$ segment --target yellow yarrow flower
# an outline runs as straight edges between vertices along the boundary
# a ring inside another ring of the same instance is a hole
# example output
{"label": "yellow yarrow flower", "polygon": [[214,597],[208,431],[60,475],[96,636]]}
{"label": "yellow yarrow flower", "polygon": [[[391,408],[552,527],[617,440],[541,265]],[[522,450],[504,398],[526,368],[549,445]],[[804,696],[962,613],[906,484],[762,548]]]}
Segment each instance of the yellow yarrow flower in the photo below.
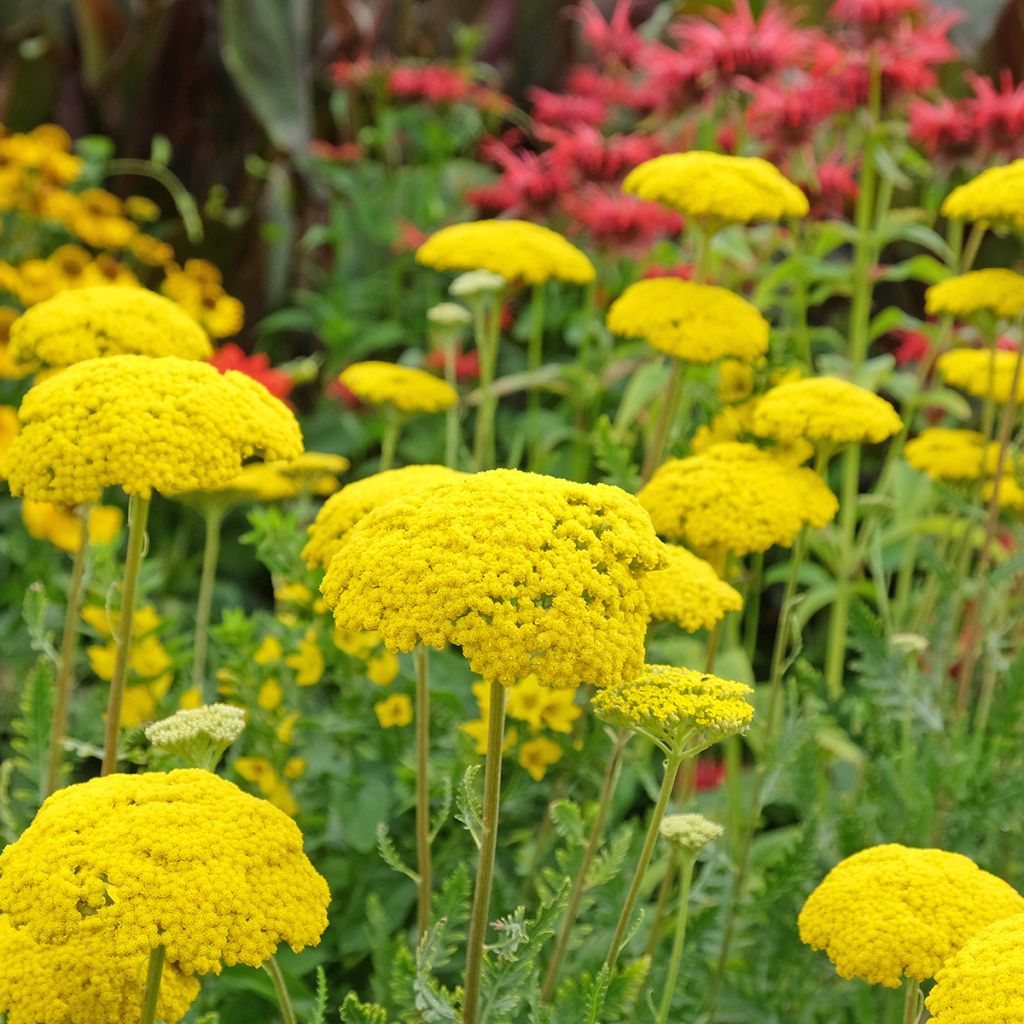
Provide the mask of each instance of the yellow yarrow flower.
{"label": "yellow yarrow flower", "polygon": [[1024,311],[1024,275],[1002,268],[994,268],[974,271],[948,278],[929,287],[925,294],[925,308],[928,315],[950,314],[959,317],[965,317],[984,310],[991,310],[999,317],[1014,318]]}
{"label": "yellow yarrow flower", "polygon": [[[1018,356],[1017,352],[1000,349],[991,352],[987,349],[957,348],[940,355],[936,363],[937,369],[949,384],[979,398],[992,396],[997,403],[1004,404],[1009,401],[1015,366]],[[1024,400],[1024,373],[1022,373],[1017,388],[1017,402]]]}
{"label": "yellow yarrow flower", "polygon": [[510,281],[522,281],[529,284],[541,284],[552,278],[583,284],[595,279],[595,269],[588,257],[561,235],[543,226],[520,220],[491,219],[449,226],[434,233],[416,251],[416,261],[438,270],[488,270]]}
{"label": "yellow yarrow flower", "polygon": [[518,754],[518,762],[528,773],[534,781],[541,781],[546,774],[548,768],[559,760],[563,754],[562,746],[542,736],[530,739],[521,744]]}
{"label": "yellow yarrow flower", "polygon": [[982,870],[966,856],[935,849],[915,849],[892,843],[868,848],[841,861],[809,896],[797,921],[803,943],[825,952],[842,978],[858,978],[892,988],[899,987],[904,976],[922,981],[935,977],[943,964],[977,933],[995,921],[1024,912],[1024,899],[1008,883]]}
{"label": "yellow yarrow flower", "polygon": [[743,602],[741,594],[719,577],[710,564],[678,545],[666,544],[664,548],[665,568],[648,574],[643,582],[649,598],[651,621],[672,621],[688,632],[711,628],[729,612],[742,610]]}
{"label": "yellow yarrow flower", "polygon": [[690,669],[659,665],[646,665],[636,679],[599,692],[591,700],[596,716],[612,725],[637,731],[649,737],[671,757],[690,757],[727,737],[746,731],[753,717],[753,708],[748,699],[753,692],[749,686]]}
{"label": "yellow yarrow flower", "polygon": [[902,427],[900,416],[889,402],[863,387],[838,378],[822,376],[794,381],[778,385],[759,398],[753,414],[753,429],[757,435],[787,442],[801,438],[814,443],[829,442],[834,445],[854,443],[879,443],[896,434]]}
{"label": "yellow yarrow flower", "polygon": [[941,481],[962,481],[979,479],[986,473],[997,452],[998,444],[990,442],[979,432],[971,430],[935,427],[925,429],[919,436],[907,442],[904,451],[907,462],[934,480]]}
{"label": "yellow yarrow flower", "polygon": [[4,465],[12,494],[65,505],[98,500],[106,486],[121,486],[127,493],[149,497],[154,490],[167,494],[214,488],[237,477],[244,460],[256,455],[271,459],[289,459],[302,452],[301,432],[292,412],[257,382],[235,370],[222,374],[210,365],[171,357],[155,358],[127,355],[89,360],[73,365],[29,390],[18,413],[23,429],[10,446]]}
{"label": "yellow yarrow flower", "polygon": [[944,217],[991,222],[1009,222],[1019,225],[1024,223],[1024,160],[1018,159],[1006,165],[986,169],[968,182],[953,189],[942,204],[941,212]]}
{"label": "yellow yarrow flower", "polygon": [[838,501],[819,476],[809,469],[789,466],[750,444],[729,443],[714,446],[702,454],[682,459],[671,459],[659,468],[638,495],[659,534],[707,554],[730,551],[739,556],[768,549],[774,545],[790,546],[804,525],[819,528],[831,521],[838,510]]}
{"label": "yellow yarrow flower", "polygon": [[[691,450],[694,455],[702,454],[717,445],[738,441],[753,441],[755,437],[753,425],[759,398],[754,398],[735,405],[722,407],[709,422],[698,427],[691,441]],[[794,467],[804,465],[815,453],[814,445],[802,438],[796,438],[785,442],[777,442],[763,450],[774,459]]]}
{"label": "yellow yarrow flower", "polygon": [[545,728],[566,734],[572,732],[572,723],[583,715],[582,707],[575,703],[575,690],[554,690],[541,684],[535,675],[530,675],[508,687],[507,702],[507,713],[509,717],[526,722],[535,731]]}
{"label": "yellow yarrow flower", "polygon": [[412,465],[397,469],[384,471],[346,485],[324,503],[308,530],[310,538],[302,552],[302,557],[310,568],[326,568],[348,531],[370,512],[393,499],[425,491],[435,486],[451,483],[463,478],[464,474],[444,466],[432,465]]}
{"label": "yellow yarrow flower", "polygon": [[[1019,510],[1024,509],[1024,490],[1017,476],[1004,472],[1000,485],[998,503],[1000,508]],[[991,500],[995,492],[995,480],[990,480],[985,483],[982,489],[982,498],[987,502]]]}
{"label": "yellow yarrow flower", "polygon": [[755,372],[753,367],[748,363],[738,359],[723,359],[718,366],[719,380],[717,390],[717,396],[721,402],[728,404],[734,404],[748,399],[753,391],[755,380]]}
{"label": "yellow yarrow flower", "polygon": [[413,719],[413,707],[410,698],[403,694],[394,694],[374,704],[374,711],[382,728],[388,728],[409,725]]}
{"label": "yellow yarrow flower", "polygon": [[660,566],[660,547],[647,515],[633,497],[613,486],[581,484],[527,472],[497,470],[477,474],[431,492],[394,500],[370,513],[348,532],[331,561],[321,589],[339,627],[377,630],[390,650],[408,652],[419,642],[440,650],[447,642],[461,647],[473,670],[486,680],[508,684],[533,672],[545,686],[572,687],[585,683],[605,687],[634,676],[641,666],[648,608],[641,582],[645,572]]}
{"label": "yellow yarrow flower", "polygon": [[449,383],[423,370],[398,364],[379,361],[367,361],[351,364],[338,377],[339,382],[351,390],[360,400],[379,405],[390,405],[404,413],[430,413],[442,411],[457,404],[459,394]]}
{"label": "yellow yarrow flower", "polygon": [[759,220],[776,220],[787,217],[804,217],[809,211],[808,200],[799,187],[784,177],[774,165],[761,158],[732,156],[703,151],[692,151],[659,156],[637,166],[624,178],[623,191],[641,198],[662,203],[689,217],[743,223]]}
{"label": "yellow yarrow flower", "polygon": [[33,307],[15,321],[11,329],[11,356],[27,366],[64,367],[89,359],[114,355],[177,356],[186,359],[207,359],[212,353],[212,346],[206,333],[175,303],[155,293],[140,288],[102,286],[67,290]]}
{"label": "yellow yarrow flower", "polygon": [[[87,917],[75,937],[60,945],[37,945],[26,931],[13,928],[7,918],[0,914],[0,1014],[6,1014],[7,1024],[109,1024],[113,1021],[135,1021],[141,1018],[144,981],[148,958],[140,954],[120,956],[114,952],[114,934],[96,917]],[[176,963],[165,964],[157,1005],[158,1018],[170,1024],[181,1020],[200,990],[200,980],[183,972]]]}
{"label": "yellow yarrow flower", "polygon": [[[25,500],[22,504],[22,518],[28,531],[34,538],[47,540],[63,551],[74,552],[80,549],[83,537],[82,521],[73,510],[48,503]],[[120,508],[113,506],[97,506],[90,509],[87,518],[87,536],[90,545],[106,544],[117,538],[123,522],[123,514]]]}
{"label": "yellow yarrow flower", "polygon": [[707,363],[726,357],[755,360],[767,352],[769,340],[769,324],[757,309],[743,298],[724,288],[667,277],[643,280],[629,286],[609,309],[606,322],[609,330],[620,335],[643,338],[655,349],[684,362]]}
{"label": "yellow yarrow flower", "polygon": [[302,834],[283,813],[201,768],[166,773],[114,774],[62,789],[47,799],[27,830],[0,854],[0,910],[38,943],[64,943],[81,935],[86,922],[95,921],[109,930],[111,953],[123,957],[146,955],[164,945],[168,959],[187,973],[218,973],[224,964],[260,965],[285,941],[297,951],[318,943],[327,923],[328,887],[303,853]]}

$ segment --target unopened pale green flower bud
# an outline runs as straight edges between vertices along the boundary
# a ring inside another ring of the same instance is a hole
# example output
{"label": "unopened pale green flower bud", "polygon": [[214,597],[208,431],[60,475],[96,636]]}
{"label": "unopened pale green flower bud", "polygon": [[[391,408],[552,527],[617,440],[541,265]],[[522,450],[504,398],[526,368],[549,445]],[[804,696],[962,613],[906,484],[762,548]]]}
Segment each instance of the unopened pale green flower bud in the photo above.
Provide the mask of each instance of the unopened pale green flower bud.
{"label": "unopened pale green flower bud", "polygon": [[153,746],[182,758],[193,766],[212,771],[225,751],[241,734],[245,726],[245,713],[243,709],[225,704],[214,704],[192,709],[182,710],[146,728],[145,735]]}
{"label": "unopened pale green flower bud", "polygon": [[487,296],[498,293],[505,287],[506,281],[501,275],[482,269],[464,273],[455,278],[449,288],[449,293],[455,297],[469,299],[479,296]]}
{"label": "unopened pale green flower bud", "polygon": [[466,326],[472,322],[472,314],[464,307],[454,302],[442,302],[430,308],[427,312],[427,319],[432,325],[442,328],[453,328]]}
{"label": "unopened pale green flower bud", "polygon": [[660,826],[660,834],[684,853],[694,857],[709,843],[721,837],[725,830],[719,825],[698,814],[679,814],[666,816]]}

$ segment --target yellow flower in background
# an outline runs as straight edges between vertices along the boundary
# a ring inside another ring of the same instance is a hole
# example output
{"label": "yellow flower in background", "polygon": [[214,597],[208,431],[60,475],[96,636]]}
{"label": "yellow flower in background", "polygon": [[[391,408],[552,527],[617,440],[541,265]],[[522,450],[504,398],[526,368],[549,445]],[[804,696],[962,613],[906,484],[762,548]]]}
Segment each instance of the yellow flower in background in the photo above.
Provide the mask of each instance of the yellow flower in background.
{"label": "yellow flower in background", "polygon": [[170,263],[165,269],[165,278],[160,287],[161,292],[179,304],[187,313],[201,324],[211,336],[217,339],[231,337],[240,331],[244,322],[244,307],[239,300],[227,294],[222,287],[222,275],[217,267],[205,260],[191,259],[185,262],[184,269]]}
{"label": "yellow flower in background", "polygon": [[631,285],[610,306],[606,320],[609,330],[620,335],[642,338],[659,351],[683,362],[708,363],[727,357],[755,360],[768,351],[769,325],[759,311],[743,298],[724,288],[666,277],[642,280]]}
{"label": "yellow flower in background", "polygon": [[905,458],[911,466],[923,472],[933,480],[954,481],[975,480],[983,476],[997,453],[998,443],[987,441],[980,432],[962,429],[935,427],[926,429],[917,437],[908,441],[904,449]]}
{"label": "yellow flower in background", "polygon": [[282,659],[283,655],[283,649],[280,641],[276,636],[268,635],[261,642],[253,656],[254,662],[259,665],[266,665]]}
{"label": "yellow flower in background", "polygon": [[735,404],[749,398],[753,391],[755,380],[755,372],[753,367],[748,363],[738,359],[727,358],[720,361],[718,365],[719,380],[717,390],[717,396],[722,403],[729,404]]}
{"label": "yellow flower in background", "polygon": [[280,742],[287,744],[292,742],[294,735],[295,727],[299,720],[299,716],[298,712],[291,712],[282,719],[275,731],[275,735]]}
{"label": "yellow flower in background", "polygon": [[336,647],[344,653],[362,660],[367,660],[381,644],[382,640],[379,634],[373,631],[366,631],[355,629],[346,629],[336,628],[332,633],[332,639]]}
{"label": "yellow flower in background", "polygon": [[486,270],[497,274],[509,281],[522,281],[529,284],[539,284],[553,278],[581,284],[593,281],[596,272],[590,260],[564,237],[548,228],[526,221],[507,219],[491,219],[449,226],[434,233],[416,251],[416,261],[438,270]]}
{"label": "yellow flower in background", "polygon": [[[474,740],[476,754],[486,755],[488,746],[488,723],[490,703],[490,686],[484,682],[472,683],[471,690],[475,697],[480,710],[480,718],[462,724],[459,728]],[[507,752],[516,743],[518,736],[517,730],[513,729],[506,730],[503,742],[503,751]]]}
{"label": "yellow flower in background", "polygon": [[366,671],[368,679],[377,686],[387,686],[397,677],[399,670],[399,660],[394,653],[384,649],[381,653],[370,657],[366,661]]}
{"label": "yellow flower in background", "polygon": [[123,204],[125,212],[135,220],[140,221],[152,222],[158,220],[160,216],[160,209],[157,203],[147,197],[136,195],[126,197]]}
{"label": "yellow flower in background", "polygon": [[[1001,405],[1009,401],[1017,355],[1015,351],[998,349],[993,352],[985,349],[957,348],[939,355],[936,363],[937,369],[949,384],[979,398],[984,398],[990,395]],[[1024,374],[1022,374],[1017,389],[1017,402],[1024,400]]]}
{"label": "yellow flower in background", "polygon": [[382,728],[408,725],[413,719],[413,710],[412,703],[409,697],[403,694],[394,694],[374,704],[374,711]]}
{"label": "yellow flower in background", "polygon": [[541,685],[535,675],[530,675],[514,683],[508,689],[507,710],[508,716],[525,722],[535,731],[545,728],[564,733],[571,732],[573,722],[582,715],[582,708],[575,703],[575,690],[555,690]]}
{"label": "yellow flower in background", "polygon": [[[29,533],[35,538],[46,540],[65,551],[74,552],[80,549],[83,533],[81,520],[73,510],[43,502],[25,500],[22,504],[22,518]],[[120,508],[113,506],[97,506],[90,509],[87,520],[88,543],[93,546],[110,543],[117,537],[123,524],[123,514]]]}
{"label": "yellow flower in background", "polygon": [[313,603],[314,597],[313,591],[303,583],[296,582],[276,588],[274,592],[275,602],[286,605],[290,604],[302,607],[308,607]]}
{"label": "yellow flower in background", "polygon": [[10,406],[0,405],[0,465],[2,465],[4,456],[11,443],[20,430],[20,424],[16,409]]}
{"label": "yellow flower in background", "polygon": [[150,682],[130,685],[125,687],[119,724],[124,728],[133,727],[157,718],[161,701],[170,689],[172,677],[169,673]]}
{"label": "yellow flower in background", "polygon": [[993,268],[974,271],[948,278],[929,287],[925,294],[925,307],[927,315],[934,316],[946,313],[960,317],[965,317],[987,309],[1004,318],[1014,318],[1024,310],[1024,275],[1005,268]]}
{"label": "yellow flower in background", "polygon": [[264,682],[259,689],[257,700],[258,705],[265,710],[273,710],[279,706],[282,700],[283,692],[279,682],[275,679],[271,678]]}
{"label": "yellow flower in background", "polygon": [[525,768],[534,781],[542,781],[549,767],[555,763],[562,757],[563,751],[558,744],[544,737],[537,737],[526,741],[519,747],[518,760],[520,765]]}
{"label": "yellow flower in background", "polygon": [[[698,427],[691,441],[691,449],[694,455],[703,454],[715,446],[737,441],[750,442],[754,440],[763,441],[754,434],[753,424],[759,398],[754,398],[737,404],[723,407],[716,412],[709,423]],[[803,465],[815,454],[814,446],[801,437],[785,442],[775,442],[761,450],[767,455],[787,465],[795,467]]]}
{"label": "yellow flower in background", "polygon": [[839,862],[812,893],[800,913],[798,924],[802,942],[825,952],[842,978],[858,978],[892,988],[899,987],[904,976],[923,981],[932,978],[966,942],[993,922],[1024,912],[1024,898],[1003,880],[982,870],[968,857],[936,849],[916,849],[894,843],[867,848]]}
{"label": "yellow flower in background", "polygon": [[71,195],[62,219],[69,231],[90,246],[100,249],[120,249],[126,247],[138,231],[137,226],[125,216],[122,201],[110,192],[99,188],[88,188],[81,192]]}
{"label": "yellow flower in background", "polygon": [[301,757],[293,757],[286,762],[283,771],[283,775],[290,779],[295,779],[299,778],[305,774],[307,765],[306,759]]}
{"label": "yellow flower in background", "polygon": [[298,807],[286,782],[280,777],[270,761],[261,757],[239,757],[234,763],[233,768],[240,777],[255,784],[268,802],[292,818],[297,813]]}
{"label": "yellow flower in background", "polygon": [[[1024,489],[1016,476],[1007,473],[1002,476],[999,493],[999,508],[1020,510],[1024,508]],[[994,494],[994,479],[985,483],[982,490],[982,497],[986,502],[990,501]]]}
{"label": "yellow flower in background", "polygon": [[299,643],[299,648],[297,652],[286,657],[284,662],[295,671],[297,686],[311,686],[317,684],[322,677],[325,669],[325,661],[318,639],[316,629],[312,626]]}
{"label": "yellow flower in background", "polygon": [[[82,619],[103,636],[112,637],[117,630],[120,617],[118,610],[109,612],[101,605],[87,605],[82,612]],[[145,605],[135,610],[132,622],[132,638],[139,638],[151,633],[159,627],[162,621],[153,605]]]}
{"label": "yellow flower in background", "polygon": [[662,203],[689,217],[717,221],[747,223],[753,221],[806,216],[809,211],[809,202],[799,187],[790,181],[772,164],[760,158],[732,156],[697,150],[688,152],[662,155],[640,164],[627,175],[623,183],[623,191],[643,199]]}
{"label": "yellow flower in background", "polygon": [[816,443],[829,442],[835,445],[854,443],[879,443],[896,434],[902,428],[902,421],[892,404],[870,391],[840,378],[821,376],[776,385],[758,400],[753,415],[753,431],[760,436],[790,442],[801,438]]}
{"label": "yellow flower in background", "polygon": [[183,710],[195,709],[203,706],[204,702],[202,688],[194,686],[184,691],[179,699],[179,708]]}
{"label": "yellow flower in background", "polygon": [[309,492],[323,497],[334,494],[340,487],[339,477],[350,468],[350,461],[345,457],[332,453],[306,451],[291,461],[272,464],[278,473],[293,482],[301,493]]}
{"label": "yellow flower in background", "polygon": [[689,632],[713,628],[727,613],[742,610],[743,600],[739,592],[719,577],[710,564],[678,545],[665,544],[665,568],[648,574],[644,584],[648,593],[651,621],[671,621]]}
{"label": "yellow flower in background", "polygon": [[[0,305],[0,380],[17,380],[27,375],[27,370],[12,357],[10,350],[10,328],[21,314],[19,310],[11,307]],[[7,265],[0,262],[0,291],[9,290],[4,281],[4,271]],[[13,282],[9,282],[11,290],[17,285]],[[0,439],[2,439],[2,427],[0,427]]]}
{"label": "yellow flower in background", "polygon": [[442,411],[457,404],[459,394],[449,383],[424,370],[398,364],[378,361],[365,361],[351,364],[339,375],[338,380],[362,401],[380,405],[390,405],[404,413],[430,413]]}
{"label": "yellow flower in background", "polygon": [[953,189],[942,203],[941,211],[943,216],[951,218],[1021,224],[1024,207],[1024,160],[1016,160],[1007,165],[988,168],[964,184]]}
{"label": "yellow flower in background", "polygon": [[237,476],[244,460],[255,455],[272,459],[290,458],[302,452],[301,432],[292,412],[257,382],[235,370],[222,374],[208,364],[176,358],[123,355],[78,362],[29,390],[18,413],[23,428],[8,450],[5,466],[12,495],[70,505],[99,499],[105,486],[119,485],[127,492],[149,498],[153,490],[168,494],[219,486]]}

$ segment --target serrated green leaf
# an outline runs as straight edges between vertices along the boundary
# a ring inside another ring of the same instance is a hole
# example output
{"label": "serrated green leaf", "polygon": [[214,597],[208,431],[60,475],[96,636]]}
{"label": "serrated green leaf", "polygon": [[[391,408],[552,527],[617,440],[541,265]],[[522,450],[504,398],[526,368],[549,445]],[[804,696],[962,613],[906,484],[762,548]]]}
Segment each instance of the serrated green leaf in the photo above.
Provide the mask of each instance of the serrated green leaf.
{"label": "serrated green leaf", "polygon": [[376,831],[376,838],[377,848],[381,857],[393,870],[408,877],[415,883],[419,884],[419,875],[405,863],[390,836],[389,827],[385,822],[379,822]]}

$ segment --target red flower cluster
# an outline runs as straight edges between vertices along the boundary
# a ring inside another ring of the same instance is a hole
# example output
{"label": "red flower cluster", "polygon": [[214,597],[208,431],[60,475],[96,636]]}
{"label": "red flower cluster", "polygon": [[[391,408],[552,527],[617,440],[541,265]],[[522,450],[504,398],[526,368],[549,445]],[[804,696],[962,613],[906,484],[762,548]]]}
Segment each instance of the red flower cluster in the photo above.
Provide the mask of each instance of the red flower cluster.
{"label": "red flower cluster", "polygon": [[[456,351],[455,370],[457,383],[471,383],[478,380],[480,371],[479,356],[475,349],[468,352]],[[445,353],[441,350],[434,350],[427,355],[425,362],[427,367],[443,373],[445,366]]]}
{"label": "red flower cluster", "polygon": [[210,359],[210,363],[222,373],[233,370],[246,374],[266,387],[271,394],[286,402],[293,389],[293,382],[285,372],[271,367],[269,357],[264,353],[246,354],[241,347],[233,343],[228,343],[220,347]]}

